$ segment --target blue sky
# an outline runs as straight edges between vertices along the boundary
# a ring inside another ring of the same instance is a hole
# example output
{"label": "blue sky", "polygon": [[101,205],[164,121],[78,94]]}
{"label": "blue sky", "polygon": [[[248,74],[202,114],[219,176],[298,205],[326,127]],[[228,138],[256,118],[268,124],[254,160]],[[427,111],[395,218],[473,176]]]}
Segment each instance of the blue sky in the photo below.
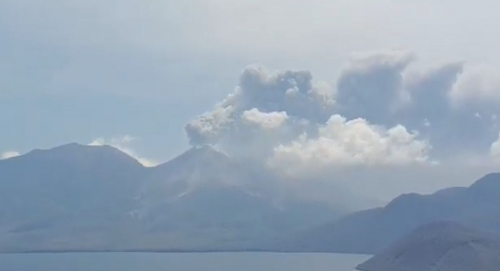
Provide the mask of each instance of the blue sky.
{"label": "blue sky", "polygon": [[[496,1],[390,1],[324,1],[274,0],[268,1],[190,0],[184,1],[80,0],[70,1],[0,0],[0,152],[13,151],[24,153],[34,148],[47,148],[70,142],[89,143],[99,138],[107,140],[128,135],[135,138],[130,147],[137,153],[156,161],[166,161],[190,147],[184,126],[199,115],[210,110],[238,86],[240,74],[248,65],[261,64],[272,70],[308,70],[315,80],[326,82],[335,87],[353,52],[404,50],[416,53],[417,59],[409,70],[423,70],[446,63],[464,61],[473,66],[484,67],[493,74],[499,67],[500,55],[498,51],[500,28],[497,17],[500,4]],[[486,87],[484,92],[495,92],[497,84],[487,79]],[[488,134],[485,146],[490,146],[495,138]],[[439,142],[433,142],[433,149],[439,149]]]}

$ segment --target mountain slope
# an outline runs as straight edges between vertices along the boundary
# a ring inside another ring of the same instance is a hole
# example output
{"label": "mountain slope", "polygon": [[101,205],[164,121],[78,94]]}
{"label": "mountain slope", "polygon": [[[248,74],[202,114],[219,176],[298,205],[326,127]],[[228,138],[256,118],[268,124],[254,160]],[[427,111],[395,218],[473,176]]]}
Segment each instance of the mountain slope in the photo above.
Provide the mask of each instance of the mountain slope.
{"label": "mountain slope", "polygon": [[384,251],[358,266],[358,270],[369,271],[419,271],[423,270],[434,271],[492,271],[497,270],[500,265],[500,236],[489,232],[485,232],[462,226],[460,224],[449,222],[436,222],[420,227],[394,244]]}
{"label": "mountain slope", "polygon": [[[145,169],[135,160],[114,148],[106,146],[100,147],[85,146],[74,144],[70,144],[49,150],[37,150],[16,158],[0,161],[0,202],[5,203],[10,209],[18,211],[25,209],[29,214],[23,213],[22,217],[34,215],[43,207],[53,206],[55,212],[83,210],[90,210],[94,208],[117,211],[122,208],[125,210],[130,207],[130,202],[139,186],[139,179],[143,174]],[[16,221],[16,219],[4,209],[0,214],[0,220]],[[129,206],[124,206],[126,201]]]}
{"label": "mountain slope", "polygon": [[[22,156],[6,160],[0,161],[0,221],[1,225],[0,233],[4,250],[7,245],[22,249],[24,247],[54,249],[61,247],[77,247],[96,246],[103,243],[103,239],[99,237],[108,233],[117,224],[130,219],[129,211],[137,204],[135,198],[140,185],[140,179],[146,169],[134,159],[114,148],[107,146],[98,147],[69,144],[48,150],[36,150]],[[77,239],[85,240],[85,245],[80,243]]]}
{"label": "mountain slope", "polygon": [[[251,171],[241,163],[208,146],[191,149],[174,159],[151,170],[150,178],[141,191],[141,208],[136,211],[144,223],[148,236],[154,236],[148,244],[156,249],[235,250],[254,248],[260,243],[260,239],[272,239],[287,233],[322,223],[338,216],[338,212],[323,204],[301,201],[281,196],[276,189],[271,176],[262,171],[258,173]],[[182,245],[177,241],[182,239]]]}
{"label": "mountain slope", "polygon": [[500,185],[500,174],[489,174],[479,180],[468,188],[452,188],[439,191],[431,195],[407,194],[396,198],[383,208],[372,209],[355,213],[342,218],[337,221],[303,232],[282,245],[285,249],[292,248],[299,250],[327,251],[336,252],[373,254],[379,252],[403,236],[422,225],[441,220],[455,221],[473,227],[500,232]]}
{"label": "mountain slope", "polygon": [[208,146],[191,149],[173,160],[153,168],[145,168],[133,158],[110,146],[84,146],[76,144],[69,144],[48,150],[36,150],[19,157],[0,161],[0,252],[90,250],[237,250],[260,247],[259,238],[272,239],[278,236],[326,222],[337,217],[338,212],[323,204],[299,200],[281,194],[272,175],[263,170],[257,171]]}

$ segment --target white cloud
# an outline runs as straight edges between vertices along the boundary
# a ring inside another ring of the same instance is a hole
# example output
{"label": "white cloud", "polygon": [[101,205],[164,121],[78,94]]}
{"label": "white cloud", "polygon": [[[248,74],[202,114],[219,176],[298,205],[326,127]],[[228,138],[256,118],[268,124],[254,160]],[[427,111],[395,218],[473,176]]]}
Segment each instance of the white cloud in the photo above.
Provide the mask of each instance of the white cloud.
{"label": "white cloud", "polygon": [[452,90],[451,95],[452,99],[457,103],[466,103],[471,100],[490,101],[492,99],[500,103],[500,71],[486,66],[466,66],[464,72],[458,79]]}
{"label": "white cloud", "polygon": [[273,112],[267,113],[261,112],[255,108],[250,110],[244,111],[242,115],[242,119],[251,123],[259,125],[262,129],[272,129],[279,128],[288,118],[287,112]]}
{"label": "white cloud", "polygon": [[287,145],[282,145],[276,148],[274,156],[270,161],[270,165],[284,169],[303,170],[320,169],[335,166],[376,165],[401,165],[426,162],[428,158],[428,153],[431,147],[428,142],[417,139],[418,134],[408,132],[404,126],[399,125],[389,129],[370,124],[365,120],[360,118],[348,121],[339,115],[334,115],[324,126],[320,128],[318,137],[311,138],[305,134],[295,141]]}
{"label": "white cloud", "polygon": [[[154,167],[160,164],[159,162],[146,158],[140,157],[134,157],[136,160],[144,166],[147,167]],[[130,156],[130,153],[129,154]]]}
{"label": "white cloud", "polygon": [[490,143],[490,139],[497,131],[491,122],[485,121],[485,116],[500,114],[500,80],[498,80],[500,73],[488,68],[479,68],[458,61],[448,62],[432,67],[415,69],[414,55],[402,52],[365,53],[354,57],[343,70],[338,82],[338,94],[336,98],[337,113],[349,119],[362,118],[374,124],[390,127],[400,123],[410,130],[420,130],[434,147],[432,151],[433,156],[441,159],[464,153],[483,153]]}
{"label": "white cloud", "polygon": [[431,125],[431,123],[426,119],[424,119],[423,124],[425,127],[430,127]]}
{"label": "white cloud", "polygon": [[499,138],[494,142],[492,144],[490,148],[490,154],[492,158],[496,161],[500,161],[500,135],[499,133]]}
{"label": "white cloud", "polygon": [[0,156],[0,160],[3,160],[16,157],[21,155],[20,154],[20,153],[16,151],[5,151],[7,152],[3,152]]}
{"label": "white cloud", "polygon": [[143,157],[139,155],[132,149],[130,145],[135,139],[134,137],[127,135],[119,137],[113,137],[108,141],[103,138],[97,138],[87,145],[94,146],[98,146],[109,145],[116,148],[137,160],[141,164],[146,167],[153,167],[158,165],[159,163],[153,160]]}
{"label": "white cloud", "polygon": [[106,143],[104,139],[102,138],[98,138],[94,139],[91,143],[87,144],[90,146],[101,146],[106,145]]}

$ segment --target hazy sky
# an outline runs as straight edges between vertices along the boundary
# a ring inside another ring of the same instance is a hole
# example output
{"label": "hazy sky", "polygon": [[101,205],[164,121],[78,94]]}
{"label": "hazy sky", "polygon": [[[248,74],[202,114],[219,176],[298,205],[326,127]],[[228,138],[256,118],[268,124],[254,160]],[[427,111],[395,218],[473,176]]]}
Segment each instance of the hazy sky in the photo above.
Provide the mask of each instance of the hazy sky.
{"label": "hazy sky", "polygon": [[[247,142],[233,126],[227,127],[216,119],[238,113],[237,119],[229,118],[232,123],[245,121],[259,124],[261,129],[268,129],[287,121],[286,133],[265,137],[265,147],[274,154],[257,153],[271,158],[273,166],[281,163],[318,164],[317,159],[335,164],[380,163],[443,163],[451,158],[479,161],[500,156],[500,143],[494,143],[498,138],[497,110],[500,93],[500,53],[499,1],[489,0],[470,1],[322,0],[269,0],[265,1],[229,0],[136,1],[128,0],[0,0],[0,153],[7,157],[36,148],[47,148],[70,142],[122,144],[137,156],[152,161],[166,161],[193,145],[209,142],[227,148],[235,143]],[[275,88],[289,95],[300,94],[293,104],[257,93]],[[360,136],[365,145],[344,145],[340,143],[361,133],[369,134],[368,138]],[[196,116],[211,111],[208,121],[225,131],[221,133]],[[279,80],[288,81],[289,85],[280,85]]]}

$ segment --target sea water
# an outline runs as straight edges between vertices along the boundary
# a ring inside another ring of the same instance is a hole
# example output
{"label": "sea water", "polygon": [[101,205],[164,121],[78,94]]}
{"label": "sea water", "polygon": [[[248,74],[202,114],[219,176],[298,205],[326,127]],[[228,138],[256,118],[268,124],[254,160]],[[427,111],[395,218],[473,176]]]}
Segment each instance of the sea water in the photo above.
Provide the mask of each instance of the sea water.
{"label": "sea water", "polygon": [[0,270],[17,271],[168,271],[288,271],[353,271],[357,265],[370,257],[365,255],[315,253],[254,253],[241,252],[237,253],[62,253],[22,254],[0,254]]}

